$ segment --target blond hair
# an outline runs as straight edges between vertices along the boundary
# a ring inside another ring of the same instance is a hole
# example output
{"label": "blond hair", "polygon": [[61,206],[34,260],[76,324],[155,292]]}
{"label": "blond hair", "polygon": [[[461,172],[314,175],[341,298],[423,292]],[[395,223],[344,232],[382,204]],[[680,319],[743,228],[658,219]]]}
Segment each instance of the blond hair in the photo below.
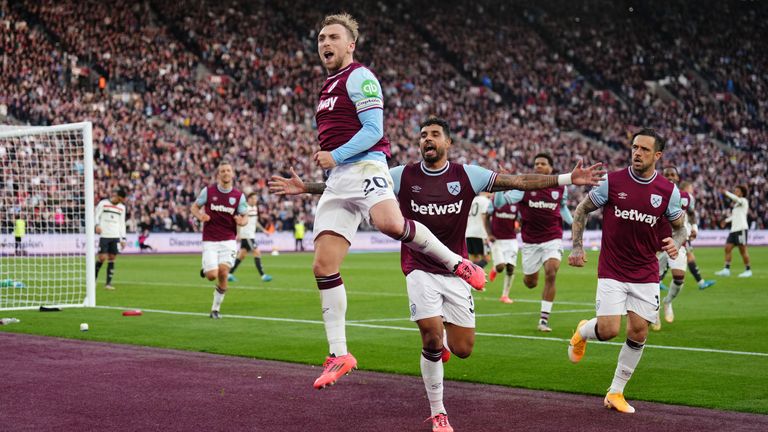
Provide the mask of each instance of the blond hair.
{"label": "blond hair", "polygon": [[329,15],[324,18],[322,22],[321,28],[331,25],[336,24],[342,25],[348,32],[353,41],[356,42],[358,37],[358,23],[350,14],[346,13],[341,13],[339,14]]}

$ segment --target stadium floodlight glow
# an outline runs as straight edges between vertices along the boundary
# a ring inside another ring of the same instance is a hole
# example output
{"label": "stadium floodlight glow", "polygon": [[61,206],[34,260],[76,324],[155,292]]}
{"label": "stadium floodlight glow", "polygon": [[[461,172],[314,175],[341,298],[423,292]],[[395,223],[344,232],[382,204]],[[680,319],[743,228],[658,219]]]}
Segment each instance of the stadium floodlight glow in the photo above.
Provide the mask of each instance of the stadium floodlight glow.
{"label": "stadium floodlight glow", "polygon": [[95,290],[94,198],[92,124],[88,122],[43,127],[27,126],[0,126],[0,310],[36,309],[41,306],[56,307],[87,307],[96,305]]}

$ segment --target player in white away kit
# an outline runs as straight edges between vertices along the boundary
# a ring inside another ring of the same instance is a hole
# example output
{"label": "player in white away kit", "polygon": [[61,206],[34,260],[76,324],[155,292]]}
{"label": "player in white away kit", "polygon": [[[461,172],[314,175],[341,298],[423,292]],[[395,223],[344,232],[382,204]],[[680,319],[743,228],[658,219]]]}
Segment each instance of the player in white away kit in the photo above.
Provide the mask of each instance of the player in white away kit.
{"label": "player in white away kit", "polygon": [[108,260],[105,289],[110,290],[115,290],[111,283],[114,275],[115,262],[118,252],[125,247],[126,239],[126,208],[124,204],[126,197],[125,189],[118,188],[113,191],[111,198],[101,200],[96,207],[95,212],[95,232],[100,236],[99,243],[99,249],[95,269],[97,279],[104,261]]}
{"label": "player in white away kit", "polygon": [[268,282],[272,280],[272,276],[264,272],[261,260],[261,253],[255,241],[256,230],[265,232],[264,227],[258,222],[258,194],[252,192],[247,197],[247,213],[248,221],[246,225],[240,228],[238,235],[240,239],[240,249],[236,258],[234,265],[231,269],[228,276],[228,281],[233,282],[237,281],[234,274],[240,264],[245,258],[248,252],[252,252],[254,258],[254,262],[262,280]]}
{"label": "player in white away kit", "polygon": [[213,302],[210,315],[211,319],[221,319],[220,308],[227,290],[228,275],[229,269],[233,266],[237,248],[236,238],[237,234],[237,226],[244,226],[247,222],[247,205],[245,195],[234,187],[234,171],[232,165],[227,162],[221,162],[217,169],[217,182],[202,189],[196,200],[191,207],[191,214],[203,223],[203,247],[201,275],[211,281],[218,280],[213,295]]}
{"label": "player in white away kit", "polygon": [[491,202],[486,192],[483,192],[474,197],[470,207],[465,236],[467,245],[468,257],[472,262],[480,267],[487,266],[485,245],[488,237],[485,222]]}
{"label": "player in white away kit", "polygon": [[745,271],[737,276],[743,278],[752,276],[750,263],[750,259],[747,248],[748,236],[748,222],[749,200],[747,199],[748,191],[747,186],[740,185],[735,188],[734,194],[724,189],[721,192],[735,203],[731,215],[724,221],[731,223],[730,232],[726,242],[725,251],[725,264],[723,269],[715,273],[718,276],[730,276],[730,267],[733,247],[737,246],[745,266]]}
{"label": "player in white away kit", "polygon": [[697,223],[698,219],[698,215],[694,208],[695,204],[695,198],[693,186],[690,182],[684,181],[680,183],[681,194],[684,192],[688,194],[690,198],[690,202],[693,209],[693,213],[689,215],[689,222],[691,222],[691,230],[689,240],[686,245],[687,259],[688,269],[695,279],[698,285],[699,289],[705,289],[710,287],[716,283],[714,280],[706,280],[702,277],[701,272],[696,262],[696,258],[693,249],[692,242],[698,237],[698,228]]}
{"label": "player in white away kit", "polygon": [[313,388],[320,389],[332,384],[357,366],[357,361],[347,348],[345,326],[347,299],[340,268],[359,225],[363,218],[368,218],[379,231],[404,243],[409,247],[429,255],[477,289],[482,289],[485,283],[484,271],[446,247],[423,224],[403,217],[392,190],[393,182],[385,159],[390,155],[390,143],[384,134],[383,99],[380,83],[371,71],[353,59],[358,33],[358,23],[348,14],[326,16],[317,39],[318,56],[329,74],[320,92],[316,113],[320,149],[312,158],[328,175],[327,186],[318,203],[314,227],[315,239],[313,270],[320,293],[322,310],[329,350],[321,376],[314,382]]}
{"label": "player in white away kit", "polygon": [[[694,236],[693,225],[696,220],[695,204],[692,196],[683,185],[687,182],[681,183],[677,167],[672,165],[664,168],[662,172],[665,178],[679,187],[681,198],[681,208],[684,212],[685,226],[687,236],[685,244],[678,251],[677,259],[671,259],[667,253],[662,252],[658,254],[659,262],[660,279],[663,281],[668,269],[672,271],[673,282],[669,285],[668,294],[662,299],[665,320],[669,323],[674,322],[674,312],[672,303],[677,297],[682,289],[689,258],[692,254],[690,244]],[[671,233],[671,229],[666,221],[662,219],[663,224],[661,237],[668,237]],[[661,327],[660,313],[651,327],[654,331],[659,331]],[[703,289],[714,284],[714,281],[699,280],[699,286]],[[662,282],[660,288],[665,289]]]}
{"label": "player in white away kit", "polygon": [[659,248],[660,218],[667,218],[673,227],[673,238],[664,237],[662,249],[674,259],[679,246],[685,242],[687,236],[684,226],[683,212],[680,207],[680,195],[676,186],[659,175],[654,166],[661,157],[665,145],[663,140],[653,129],[643,129],[632,137],[632,162],[629,168],[609,173],[605,181],[591,191],[573,213],[573,248],[569,258],[569,266],[583,267],[586,260],[583,247],[583,234],[588,213],[603,207],[602,243],[599,257],[596,302],[596,318],[580,321],[568,347],[568,358],[575,363],[580,361],[584,355],[588,339],[609,340],[618,335],[623,315],[627,315],[626,341],[621,348],[613,380],[604,401],[604,405],[624,413],[634,413],[634,408],[627,403],[623,395],[624,388],[638,364],[647,338],[649,324],[655,321],[659,307],[659,278],[657,252]]}
{"label": "player in white away kit", "polygon": [[[572,173],[555,176],[498,174],[477,166],[449,163],[447,153],[452,143],[448,124],[443,119],[431,118],[423,123],[421,128],[420,151],[423,157],[423,162],[396,167],[390,170],[401,210],[405,216],[421,222],[431,229],[439,239],[465,257],[467,249],[464,235],[470,207],[466,204],[479,192],[511,189],[532,189],[573,182],[580,184],[595,184],[603,175],[599,164],[582,170],[580,162]],[[471,288],[438,261],[423,253],[417,252],[403,245],[401,249],[401,266],[406,278],[411,319],[417,323],[422,339],[420,363],[422,375],[430,404],[433,432],[452,432],[443,403],[443,364],[450,355],[445,346],[450,347],[450,352],[461,358],[469,357],[473,349],[475,337],[475,314]],[[294,194],[310,191],[318,193],[325,185],[314,183],[304,184],[295,174],[291,179],[273,176],[269,184],[271,193]]]}

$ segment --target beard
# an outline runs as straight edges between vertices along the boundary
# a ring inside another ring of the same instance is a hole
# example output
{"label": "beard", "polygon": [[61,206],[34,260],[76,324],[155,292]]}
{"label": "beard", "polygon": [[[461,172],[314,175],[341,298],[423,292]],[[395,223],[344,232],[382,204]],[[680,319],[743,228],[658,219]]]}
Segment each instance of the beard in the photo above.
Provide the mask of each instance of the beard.
{"label": "beard", "polygon": [[638,162],[634,162],[634,160],[632,165],[634,170],[634,168],[636,163],[639,164],[637,169],[635,169],[636,174],[640,174],[649,172],[653,170],[655,166],[655,161],[650,163]]}
{"label": "beard", "polygon": [[434,156],[427,156],[425,151],[422,151],[422,157],[425,162],[430,163],[434,163],[440,160],[444,157],[445,153],[445,149],[435,148],[434,151]]}

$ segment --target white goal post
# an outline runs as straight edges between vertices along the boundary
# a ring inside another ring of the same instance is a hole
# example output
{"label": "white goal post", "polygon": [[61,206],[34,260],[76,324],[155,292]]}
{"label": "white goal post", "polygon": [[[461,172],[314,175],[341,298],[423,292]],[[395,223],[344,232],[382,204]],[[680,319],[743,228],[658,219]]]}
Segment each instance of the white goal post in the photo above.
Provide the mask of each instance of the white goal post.
{"label": "white goal post", "polygon": [[92,124],[87,122],[50,126],[0,126],[0,310],[35,309],[41,307],[90,307],[96,305],[95,290],[95,260],[94,197]]}

